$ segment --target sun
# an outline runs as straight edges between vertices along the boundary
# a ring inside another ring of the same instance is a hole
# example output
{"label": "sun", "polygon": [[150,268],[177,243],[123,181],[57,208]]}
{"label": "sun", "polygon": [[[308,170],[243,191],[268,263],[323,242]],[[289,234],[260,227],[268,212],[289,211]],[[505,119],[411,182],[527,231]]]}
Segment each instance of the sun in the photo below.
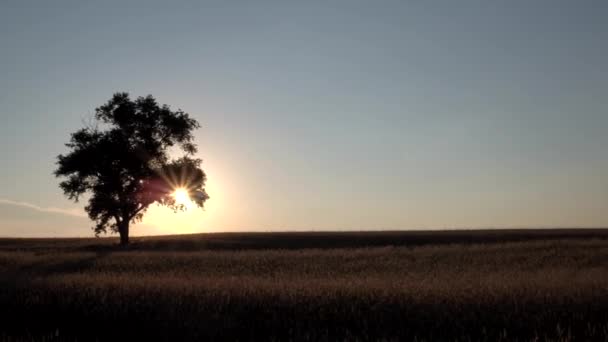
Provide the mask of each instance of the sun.
{"label": "sun", "polygon": [[190,206],[191,202],[189,193],[187,189],[183,188],[176,188],[172,195],[175,200],[175,203],[178,205]]}

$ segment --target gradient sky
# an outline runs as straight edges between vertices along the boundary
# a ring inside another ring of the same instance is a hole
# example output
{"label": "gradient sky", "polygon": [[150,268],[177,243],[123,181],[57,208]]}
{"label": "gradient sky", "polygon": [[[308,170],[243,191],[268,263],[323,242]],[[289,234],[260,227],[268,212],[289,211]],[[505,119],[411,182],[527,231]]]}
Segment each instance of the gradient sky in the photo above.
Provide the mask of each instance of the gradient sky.
{"label": "gradient sky", "polygon": [[92,236],[91,223],[83,216],[83,203],[73,204],[64,197],[53,174],[56,155],[65,152],[64,142],[116,91],[128,91],[134,96],[152,94],[161,102],[187,111],[203,124],[196,137],[208,176],[210,198],[205,211],[176,214],[156,208],[133,231],[134,235],[168,233],[249,230],[309,230],[608,226],[608,1],[226,1],[3,1],[0,5],[0,236]]}

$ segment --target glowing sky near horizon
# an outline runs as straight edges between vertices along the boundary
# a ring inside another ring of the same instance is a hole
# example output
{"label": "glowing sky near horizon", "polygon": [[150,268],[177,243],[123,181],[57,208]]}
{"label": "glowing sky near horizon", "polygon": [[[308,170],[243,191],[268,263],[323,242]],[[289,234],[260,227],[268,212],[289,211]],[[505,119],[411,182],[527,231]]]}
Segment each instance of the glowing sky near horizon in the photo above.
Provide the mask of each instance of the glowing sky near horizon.
{"label": "glowing sky near horizon", "polygon": [[92,236],[91,222],[80,214],[84,203],[71,203],[63,196],[52,173],[56,156],[65,152],[64,143],[115,91],[128,91],[134,96],[153,94],[158,101],[192,114],[203,126],[195,135],[209,180],[207,210],[173,214],[171,210],[152,207],[142,223],[132,228],[135,235],[219,231],[541,227],[608,227],[608,3],[604,1],[280,1],[7,1],[0,3],[0,236]]}

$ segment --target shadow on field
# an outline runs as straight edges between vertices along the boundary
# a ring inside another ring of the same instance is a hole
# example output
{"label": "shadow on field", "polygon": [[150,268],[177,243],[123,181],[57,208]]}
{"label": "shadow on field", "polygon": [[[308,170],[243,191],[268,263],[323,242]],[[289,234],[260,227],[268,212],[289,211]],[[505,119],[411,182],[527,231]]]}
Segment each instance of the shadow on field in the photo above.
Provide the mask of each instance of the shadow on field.
{"label": "shadow on field", "polygon": [[305,249],[326,249],[359,248],[391,246],[411,246],[457,244],[487,244],[528,241],[572,239],[608,239],[608,229],[527,229],[493,230],[405,231],[322,232],[214,233],[142,237],[133,237],[130,245],[126,247],[118,246],[118,238],[44,239],[16,239],[6,238],[0,239],[0,251],[35,251],[56,250],[82,252],[94,252],[102,256],[106,253],[117,251],[186,251],[213,250],[251,250],[274,249],[284,250]]}
{"label": "shadow on field", "polygon": [[31,282],[36,279],[43,279],[51,276],[64,274],[85,273],[94,267],[96,262],[112,253],[109,251],[99,251],[90,256],[83,257],[81,253],[67,258],[52,259],[52,255],[47,259],[26,264],[22,266],[10,269],[6,269],[0,272],[0,286],[6,290],[9,287],[27,286]]}
{"label": "shadow on field", "polygon": [[70,258],[65,258],[57,260],[45,260],[41,261],[21,267],[18,271],[18,278],[28,278],[32,276],[41,277],[46,277],[59,274],[74,273],[84,273],[95,266],[95,263],[105,257],[111,254],[111,251],[107,250],[101,250],[94,253],[93,255],[84,257],[80,254]]}
{"label": "shadow on field", "polygon": [[[522,230],[487,230],[431,231],[325,232],[284,232],[262,233],[217,233],[134,238],[127,250],[162,251],[232,250],[289,249],[328,249],[359,248],[393,246],[411,246],[457,244],[486,244],[510,242],[568,239],[608,239],[608,229],[544,229]],[[82,246],[83,250],[94,251],[112,251],[121,248],[112,244],[101,244],[97,243],[86,246]]]}

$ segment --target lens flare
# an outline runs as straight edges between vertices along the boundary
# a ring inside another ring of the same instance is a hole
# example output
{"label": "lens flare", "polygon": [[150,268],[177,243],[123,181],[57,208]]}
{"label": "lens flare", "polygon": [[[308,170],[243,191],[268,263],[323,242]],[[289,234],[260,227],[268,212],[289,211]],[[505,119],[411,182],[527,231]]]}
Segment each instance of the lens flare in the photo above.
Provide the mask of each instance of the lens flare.
{"label": "lens flare", "polygon": [[172,195],[175,200],[176,205],[183,205],[189,207],[191,204],[191,202],[188,190],[184,188],[177,188]]}

